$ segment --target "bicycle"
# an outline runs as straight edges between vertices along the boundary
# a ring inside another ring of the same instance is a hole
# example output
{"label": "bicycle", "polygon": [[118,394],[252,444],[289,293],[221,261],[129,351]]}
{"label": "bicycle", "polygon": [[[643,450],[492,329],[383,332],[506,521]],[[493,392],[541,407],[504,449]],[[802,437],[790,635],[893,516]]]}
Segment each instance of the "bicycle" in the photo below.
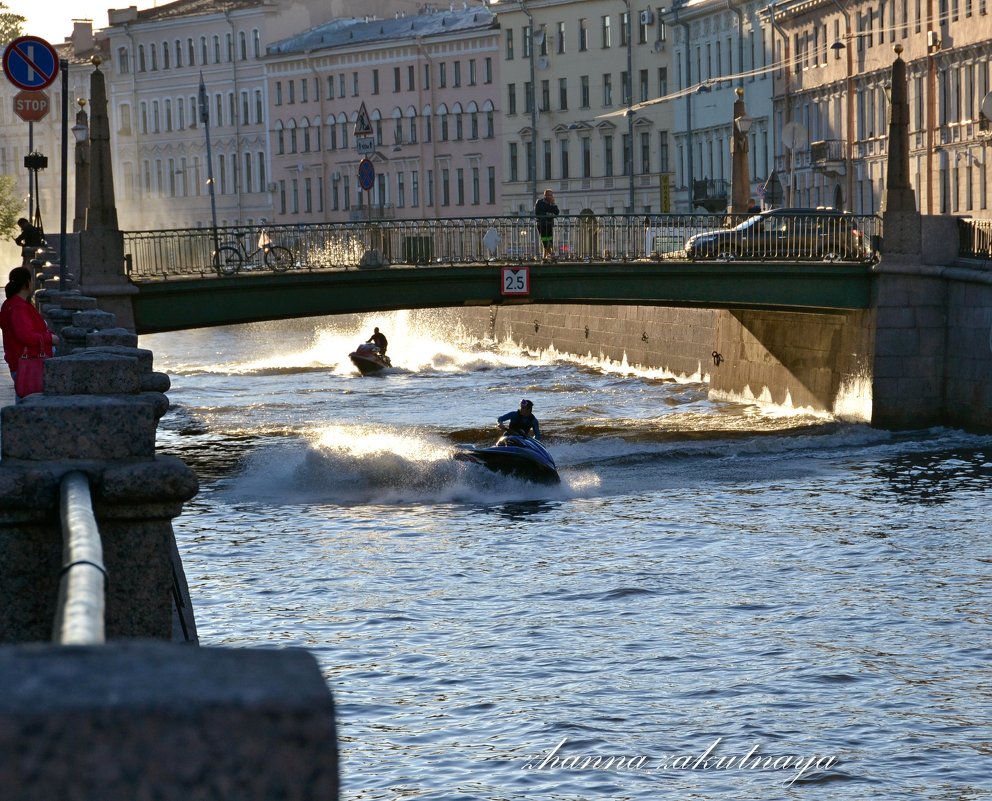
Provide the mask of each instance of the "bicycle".
{"label": "bicycle", "polygon": [[259,247],[248,254],[243,241],[244,234],[239,232],[234,234],[233,243],[221,246],[214,252],[214,264],[219,276],[229,276],[237,274],[246,262],[250,261],[261,252],[264,265],[275,272],[284,272],[294,264],[294,255],[287,247],[271,244],[267,234],[263,229],[259,237]]}

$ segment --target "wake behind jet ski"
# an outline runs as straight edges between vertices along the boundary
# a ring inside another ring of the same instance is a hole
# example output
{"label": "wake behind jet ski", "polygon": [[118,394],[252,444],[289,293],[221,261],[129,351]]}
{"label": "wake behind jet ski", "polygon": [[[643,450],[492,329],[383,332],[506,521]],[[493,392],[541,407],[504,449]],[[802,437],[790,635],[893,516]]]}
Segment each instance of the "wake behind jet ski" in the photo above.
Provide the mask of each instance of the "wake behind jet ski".
{"label": "wake behind jet ski", "polygon": [[[531,400],[523,399],[518,410],[505,414],[498,418],[500,429],[505,432],[492,447],[472,450],[458,454],[457,458],[482,464],[492,471],[517,476],[542,483],[557,484],[560,480],[554,460],[540,441],[540,427],[537,418],[532,414],[533,404]],[[532,429],[534,433],[533,439],[528,434]]]}
{"label": "wake behind jet ski", "polygon": [[378,372],[387,367],[392,367],[390,359],[382,353],[379,347],[374,344],[364,343],[358,346],[355,351],[349,354],[349,358],[363,376]]}

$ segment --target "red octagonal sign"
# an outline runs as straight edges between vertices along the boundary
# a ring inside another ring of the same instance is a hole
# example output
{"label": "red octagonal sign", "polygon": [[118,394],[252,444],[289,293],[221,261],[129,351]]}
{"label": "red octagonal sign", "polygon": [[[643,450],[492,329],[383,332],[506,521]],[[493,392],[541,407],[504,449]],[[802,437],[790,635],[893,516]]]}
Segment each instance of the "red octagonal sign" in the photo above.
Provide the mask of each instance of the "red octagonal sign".
{"label": "red octagonal sign", "polygon": [[13,97],[13,108],[16,115],[23,120],[29,122],[37,122],[44,118],[49,112],[50,107],[48,95],[42,91],[34,91],[22,90]]}

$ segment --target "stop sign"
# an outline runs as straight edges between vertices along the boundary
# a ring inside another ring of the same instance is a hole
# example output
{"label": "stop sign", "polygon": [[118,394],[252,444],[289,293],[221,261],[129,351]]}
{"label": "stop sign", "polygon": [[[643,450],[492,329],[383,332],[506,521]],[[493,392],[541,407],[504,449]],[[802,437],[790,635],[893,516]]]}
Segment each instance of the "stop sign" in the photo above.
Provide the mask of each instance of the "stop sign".
{"label": "stop sign", "polygon": [[13,97],[13,108],[16,115],[23,120],[29,122],[38,122],[48,114],[50,108],[48,95],[42,91],[36,91],[22,90]]}

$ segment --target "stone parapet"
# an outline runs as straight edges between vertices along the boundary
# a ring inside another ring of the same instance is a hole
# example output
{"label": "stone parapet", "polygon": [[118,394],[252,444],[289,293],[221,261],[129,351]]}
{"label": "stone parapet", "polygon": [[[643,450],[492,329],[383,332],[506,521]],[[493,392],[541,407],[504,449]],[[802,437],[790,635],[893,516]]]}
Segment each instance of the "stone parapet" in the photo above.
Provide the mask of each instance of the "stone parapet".
{"label": "stone parapet", "polygon": [[5,688],[0,697],[0,776],[4,777],[5,797],[18,801],[51,801],[58,799],[189,801],[208,798],[220,801],[335,801],[339,793],[334,705],[314,658],[300,649],[261,650],[193,649],[167,644],[144,642],[85,647],[28,646],[0,648],[0,672]]}

